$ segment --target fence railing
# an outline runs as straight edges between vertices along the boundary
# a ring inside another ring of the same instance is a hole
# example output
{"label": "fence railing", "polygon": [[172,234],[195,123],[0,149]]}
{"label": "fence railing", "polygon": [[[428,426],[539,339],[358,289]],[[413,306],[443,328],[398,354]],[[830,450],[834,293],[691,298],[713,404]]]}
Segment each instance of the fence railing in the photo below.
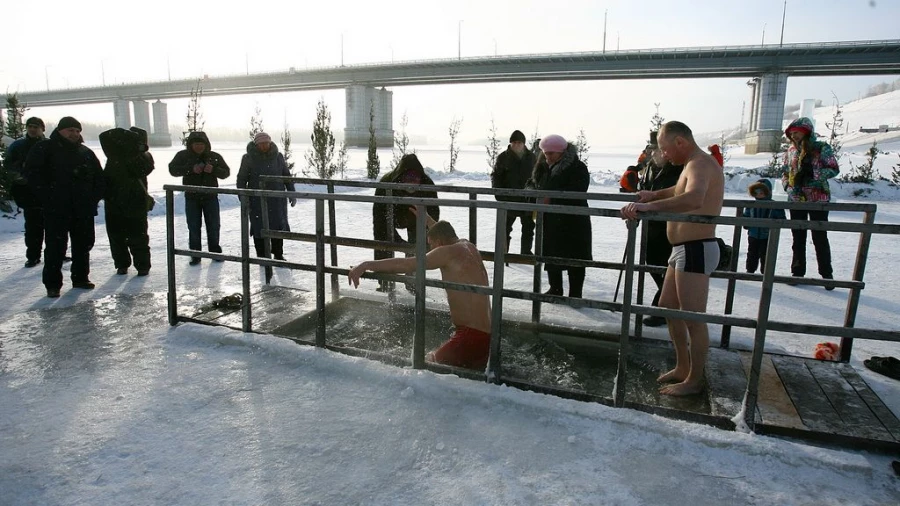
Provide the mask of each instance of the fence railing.
{"label": "fence railing", "polygon": [[[330,273],[332,301],[340,297],[337,277],[347,275],[349,270],[338,266],[338,246],[395,251],[415,251],[418,262],[415,276],[367,272],[363,277],[380,280],[416,283],[415,302],[416,325],[411,360],[413,368],[425,368],[424,316],[426,286],[492,295],[492,327],[490,353],[485,378],[492,382],[504,382],[500,349],[504,323],[502,318],[504,299],[512,298],[532,301],[532,324],[540,324],[541,303],[550,303],[610,310],[622,313],[618,339],[620,351],[611,405],[625,406],[626,365],[632,337],[631,318],[635,317],[635,336],[640,338],[641,316],[652,315],[673,319],[692,320],[724,325],[721,345],[727,348],[730,326],[754,329],[752,361],[743,407],[744,423],[753,428],[761,366],[767,331],[777,331],[842,337],[842,360],[848,361],[853,338],[900,342],[900,331],[854,328],[871,234],[900,234],[900,226],[874,223],[876,207],[870,204],[789,203],[725,200],[725,205],[736,209],[736,217],[716,217],[662,213],[643,213],[638,221],[627,222],[627,235],[623,263],[544,257],[541,250],[542,214],[549,213],[582,215],[620,220],[618,209],[479,200],[480,195],[518,196],[528,199],[554,198],[625,202],[634,200],[634,195],[620,194],[507,190],[471,187],[429,186],[428,190],[467,195],[457,199],[435,199],[393,196],[395,192],[422,190],[420,185],[323,180],[303,178],[265,178],[326,187],[326,191],[276,191],[165,185],[167,216],[167,248],[169,271],[169,324],[191,320],[178,315],[174,257],[180,255],[240,262],[242,266],[242,330],[252,331],[252,309],[250,305],[250,266],[283,267],[316,273],[316,346],[326,346],[325,276]],[[722,314],[693,312],[642,305],[644,274],[663,271],[662,267],[646,265],[646,226],[638,239],[637,226],[648,221],[688,222],[735,226],[732,246],[739,251],[742,226],[770,227],[770,233],[764,272],[760,275],[733,272],[738,254],[732,256],[731,271],[716,271],[711,276],[728,279],[726,306]],[[425,271],[425,207],[434,205],[469,209],[469,240],[477,245],[477,210],[486,208],[497,213],[493,251],[481,251],[484,258],[494,263],[492,286],[468,285],[427,278]],[[174,192],[183,192],[238,195],[241,203],[241,257],[175,248],[174,225]],[[852,280],[823,280],[775,275],[781,229],[824,230],[860,233]],[[315,244],[315,264],[290,262],[250,256],[249,239],[250,197],[296,198],[315,201],[315,234],[269,230],[264,222],[262,235],[265,239],[278,238]],[[414,206],[419,210],[416,225],[419,239],[414,246],[337,235],[335,202],[375,203]],[[777,282],[840,287],[850,290],[843,326],[789,323],[768,319],[773,287]],[[616,270],[625,273],[622,302],[541,294],[541,267],[543,263]],[[865,216],[862,223],[754,219],[741,217],[744,207],[861,212]],[[511,211],[538,212],[535,255],[507,255],[504,232],[507,213]],[[763,283],[756,318],[732,316],[735,285],[737,280]],[[534,288],[531,292],[504,288],[505,263],[534,264]],[[336,186],[367,189],[384,188],[385,197],[334,192]],[[325,244],[331,246],[330,265],[326,265]],[[329,231],[325,232],[325,204],[328,203]],[[633,302],[637,272],[637,303]]]}

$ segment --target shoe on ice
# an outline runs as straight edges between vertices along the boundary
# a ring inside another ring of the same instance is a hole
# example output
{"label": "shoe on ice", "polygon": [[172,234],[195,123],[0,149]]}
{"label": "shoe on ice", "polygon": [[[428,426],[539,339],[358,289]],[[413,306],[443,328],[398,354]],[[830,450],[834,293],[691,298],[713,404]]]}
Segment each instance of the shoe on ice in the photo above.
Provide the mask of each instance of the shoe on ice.
{"label": "shoe on ice", "polygon": [[199,265],[201,261],[201,258],[199,257],[192,257],[189,263],[191,266]]}
{"label": "shoe on ice", "polygon": [[24,267],[29,268],[37,266],[41,261],[40,259],[28,259],[24,265]]}
{"label": "shoe on ice", "polygon": [[147,276],[149,273],[149,269],[144,269],[142,270],[138,270],[137,275],[138,276]]}
{"label": "shoe on ice", "polygon": [[91,282],[88,280],[83,280],[81,281],[73,281],[73,285],[72,283],[73,288],[84,289],[90,290],[95,288],[95,284]]}
{"label": "shoe on ice", "polygon": [[128,271],[128,268],[126,267],[119,267],[121,268],[117,268],[116,273],[118,275],[126,275]]}
{"label": "shoe on ice", "polygon": [[47,288],[47,297],[50,298],[56,298],[60,297],[60,289],[58,288]]}

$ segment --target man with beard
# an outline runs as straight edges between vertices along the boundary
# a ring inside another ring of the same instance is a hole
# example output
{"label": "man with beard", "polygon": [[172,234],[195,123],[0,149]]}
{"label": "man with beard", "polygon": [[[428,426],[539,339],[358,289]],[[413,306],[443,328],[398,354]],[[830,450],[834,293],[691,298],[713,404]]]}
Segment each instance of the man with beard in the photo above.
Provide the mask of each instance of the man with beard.
{"label": "man with beard", "polygon": [[32,148],[45,139],[44,133],[45,127],[44,122],[39,117],[31,117],[26,120],[26,136],[13,142],[8,148],[4,157],[4,167],[11,173],[16,174],[11,191],[15,204],[23,210],[25,225],[26,260],[25,267],[32,268],[40,263],[44,241],[44,227],[43,212],[37,197],[28,186],[24,171],[24,163]]}
{"label": "man with beard", "polygon": [[31,151],[25,163],[28,183],[41,202],[43,209],[46,237],[45,263],[42,278],[49,298],[59,297],[63,281],[62,267],[69,237],[72,244],[71,280],[73,288],[92,289],[96,286],[89,280],[90,252],[94,244],[95,236],[94,221],[99,201],[104,196],[105,182],[100,162],[92,150],[83,145],[81,125],[74,117],[62,117],[49,139],[39,142]]}
{"label": "man with beard", "polygon": [[[521,131],[515,129],[510,138],[508,149],[498,155],[491,177],[492,188],[524,189],[535,165],[535,157],[532,152],[526,149],[526,138]],[[532,255],[532,248],[535,226],[531,211],[507,211],[506,228],[506,251],[509,252],[509,247],[513,225],[517,218],[520,220],[522,232],[520,253],[524,255]],[[499,196],[495,200],[500,201],[521,203],[527,200],[523,197]]]}

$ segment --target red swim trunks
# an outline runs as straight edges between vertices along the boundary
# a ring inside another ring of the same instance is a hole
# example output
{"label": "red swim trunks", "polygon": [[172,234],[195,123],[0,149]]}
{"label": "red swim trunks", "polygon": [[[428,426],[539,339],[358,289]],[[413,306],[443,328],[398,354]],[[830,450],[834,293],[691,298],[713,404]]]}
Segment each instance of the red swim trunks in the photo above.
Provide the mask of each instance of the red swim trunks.
{"label": "red swim trunks", "polygon": [[490,346],[490,334],[479,330],[459,325],[449,340],[432,353],[434,362],[453,366],[479,370],[484,370],[487,364]]}

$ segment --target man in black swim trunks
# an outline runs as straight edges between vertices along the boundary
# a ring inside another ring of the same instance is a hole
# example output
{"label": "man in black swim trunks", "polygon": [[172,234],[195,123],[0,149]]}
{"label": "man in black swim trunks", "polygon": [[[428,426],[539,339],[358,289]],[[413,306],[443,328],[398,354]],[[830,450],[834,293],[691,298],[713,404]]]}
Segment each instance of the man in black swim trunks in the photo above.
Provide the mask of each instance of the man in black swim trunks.
{"label": "man in black swim trunks", "polygon": [[[665,159],[684,168],[675,186],[657,191],[642,191],[638,193],[638,200],[623,207],[621,212],[623,219],[636,219],[640,212],[665,212],[712,216],[720,216],[724,195],[724,174],[717,161],[696,144],[691,131],[683,122],[670,121],[660,129],[657,140]],[[709,287],[709,276],[718,263],[719,257],[714,225],[671,221],[667,225],[667,237],[673,248],[659,301],[660,307],[697,312],[706,312]],[[667,319],[667,324],[676,352],[676,367],[658,378],[659,383],[671,383],[660,388],[662,394],[679,396],[695,394],[701,392],[709,341],[708,327],[705,322]]]}

